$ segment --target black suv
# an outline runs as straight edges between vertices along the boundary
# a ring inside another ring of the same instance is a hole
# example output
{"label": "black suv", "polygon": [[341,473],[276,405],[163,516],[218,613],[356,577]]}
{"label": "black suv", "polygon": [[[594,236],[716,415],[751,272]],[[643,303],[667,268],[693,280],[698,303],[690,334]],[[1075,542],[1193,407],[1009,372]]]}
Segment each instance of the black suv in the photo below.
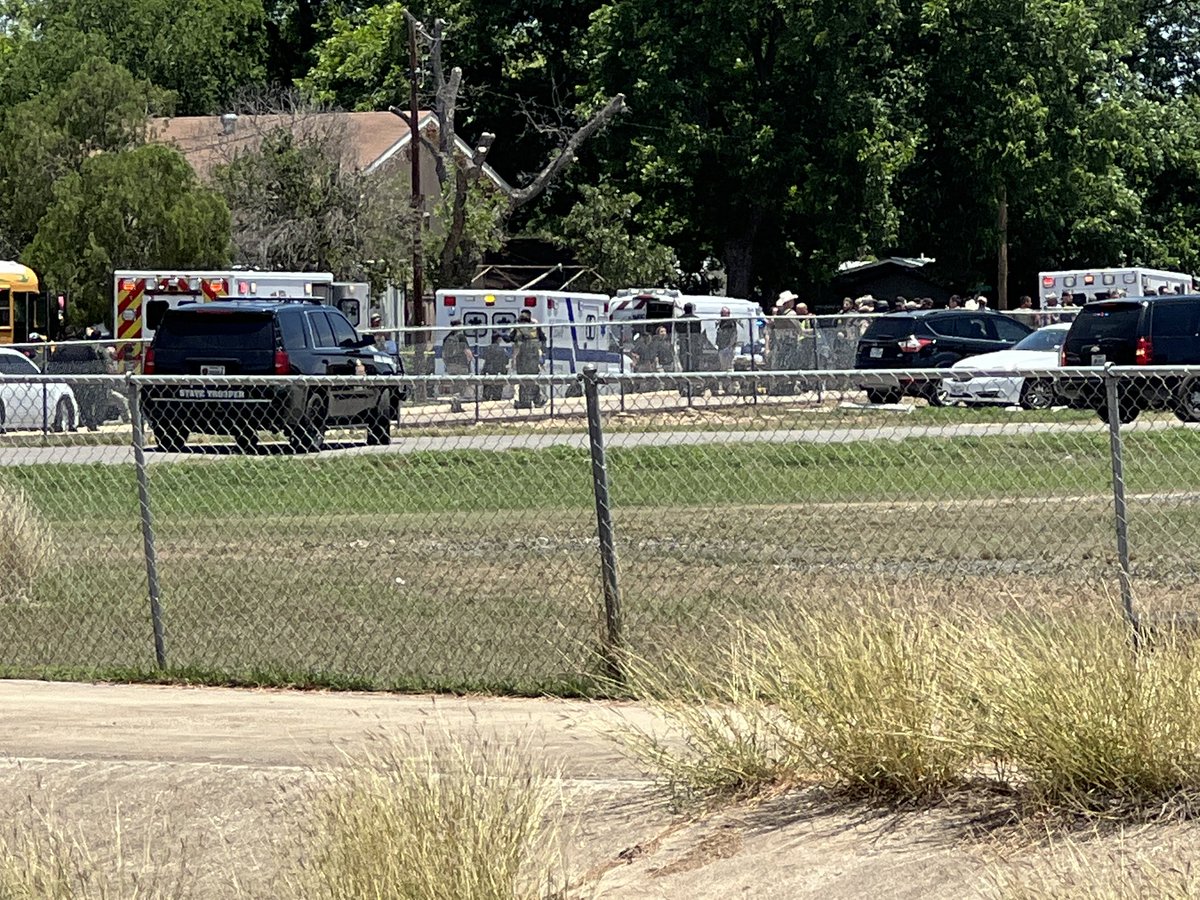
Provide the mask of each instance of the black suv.
{"label": "black suv", "polygon": [[[890,313],[874,318],[858,342],[856,356],[856,369],[909,369],[948,368],[963,358],[1010,348],[1033,331],[1030,327],[1010,317],[995,312],[960,309],[945,309]],[[867,396],[871,403],[894,403],[904,394],[926,397],[932,405],[945,405],[945,396],[940,392],[941,378],[899,377],[899,387],[866,386]]]}
{"label": "black suv", "polygon": [[[1062,352],[1062,365],[1067,366],[1103,366],[1109,363],[1119,366],[1183,366],[1200,364],[1200,296],[1161,296],[1097,301],[1086,304],[1076,317],[1066,336]],[[1118,410],[1121,421],[1132,421],[1143,409],[1170,409],[1183,421],[1200,423],[1200,380],[1195,378],[1164,377],[1119,385]],[[1099,379],[1064,378],[1061,383],[1061,396],[1073,405],[1094,409],[1104,420],[1108,418],[1107,399],[1103,384]]]}
{"label": "black suv", "polygon": [[[398,358],[374,350],[371,337],[360,337],[342,311],[310,300],[275,300],[237,300],[185,305],[165,312],[144,359],[145,374],[209,376],[266,375],[399,375],[403,370]],[[191,432],[232,435],[243,450],[251,453],[257,446],[259,431],[283,432],[296,452],[319,452],[328,426],[366,425],[368,444],[387,444],[402,396],[399,386],[392,384],[313,385],[291,380],[274,385],[188,384],[153,385],[142,388],[142,408],[160,449],[180,451]]]}

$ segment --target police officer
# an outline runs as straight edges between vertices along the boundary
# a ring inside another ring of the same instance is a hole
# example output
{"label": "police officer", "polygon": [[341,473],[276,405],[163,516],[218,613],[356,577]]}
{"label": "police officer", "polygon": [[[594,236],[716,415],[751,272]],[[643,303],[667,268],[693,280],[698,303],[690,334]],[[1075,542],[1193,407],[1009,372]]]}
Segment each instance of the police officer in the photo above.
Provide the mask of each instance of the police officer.
{"label": "police officer", "polygon": [[[520,311],[517,327],[512,330],[510,340],[513,345],[513,363],[516,374],[538,374],[540,370],[543,345],[546,341],[545,334],[533,318],[528,309]],[[519,387],[519,392],[515,407],[519,409],[545,405],[545,401],[542,395],[540,385],[522,383]]]}

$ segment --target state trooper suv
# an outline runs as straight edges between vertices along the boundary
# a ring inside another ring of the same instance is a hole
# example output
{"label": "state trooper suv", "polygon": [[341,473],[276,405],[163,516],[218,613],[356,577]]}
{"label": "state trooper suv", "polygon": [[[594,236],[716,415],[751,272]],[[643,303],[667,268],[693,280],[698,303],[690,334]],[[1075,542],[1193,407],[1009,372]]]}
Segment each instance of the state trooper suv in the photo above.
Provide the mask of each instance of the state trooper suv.
{"label": "state trooper suv", "polygon": [[[393,376],[404,373],[399,358],[375,350],[370,337],[360,337],[342,311],[313,300],[233,300],[182,306],[166,311],[143,362],[146,375],[236,376],[368,375]],[[331,385],[305,383],[302,379],[280,380],[280,384],[192,383],[146,385],[141,391],[142,407],[159,449],[181,451],[191,433],[231,435],[246,453],[257,449],[259,431],[282,432],[296,452],[317,452],[322,448],[327,427],[365,425],[368,444],[389,444],[392,423],[397,417],[402,390],[394,383]]]}

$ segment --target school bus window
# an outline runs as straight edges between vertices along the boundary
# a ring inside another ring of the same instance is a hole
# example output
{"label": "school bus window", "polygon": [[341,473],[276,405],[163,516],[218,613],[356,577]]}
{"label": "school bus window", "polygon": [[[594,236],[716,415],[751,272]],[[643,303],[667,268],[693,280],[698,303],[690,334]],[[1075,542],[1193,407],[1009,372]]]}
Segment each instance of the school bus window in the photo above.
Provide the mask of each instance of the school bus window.
{"label": "school bus window", "polygon": [[466,312],[463,317],[463,324],[468,327],[465,333],[469,338],[479,338],[485,335],[487,321],[487,317],[485,313],[481,312]]}
{"label": "school bus window", "polygon": [[0,290],[0,327],[11,327],[12,323],[10,300],[11,298],[11,293],[9,289]]}

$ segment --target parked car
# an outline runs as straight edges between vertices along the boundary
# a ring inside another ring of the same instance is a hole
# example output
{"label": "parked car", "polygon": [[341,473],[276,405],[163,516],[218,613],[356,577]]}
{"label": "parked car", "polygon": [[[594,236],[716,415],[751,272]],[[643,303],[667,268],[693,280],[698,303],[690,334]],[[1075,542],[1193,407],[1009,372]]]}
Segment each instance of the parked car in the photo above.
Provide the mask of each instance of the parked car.
{"label": "parked car", "polygon": [[[70,385],[62,383],[9,381],[0,384],[0,430],[7,431],[26,429],[47,430],[66,432],[76,430],[79,419],[79,405]],[[37,366],[23,353],[7,348],[0,348],[0,376],[37,376],[41,374]]]}
{"label": "parked car", "polygon": [[972,376],[966,372],[972,369],[999,373],[1022,369],[1053,369],[1059,367],[1062,347],[1070,323],[1048,325],[1028,335],[1010,349],[965,358],[954,364],[951,371],[962,372],[943,379],[942,386],[948,403],[1018,405],[1027,410],[1046,409],[1054,405],[1057,399],[1054,378],[1029,378],[1019,375],[986,375]]}
{"label": "parked car", "polygon": [[[947,368],[965,357],[1009,349],[1031,333],[1031,327],[1000,313],[961,309],[894,312],[874,318],[858,342],[856,354],[856,368],[868,370],[885,369],[901,370]],[[941,378],[900,375],[895,386],[864,385],[871,403],[893,403],[905,394],[924,397],[933,405],[943,405],[946,401]]]}
{"label": "parked car", "polygon": [[[402,375],[398,358],[373,350],[371,337],[360,336],[341,310],[309,300],[272,299],[223,301],[176,307],[165,312],[144,361],[144,374],[205,376]],[[192,432],[231,435],[245,452],[256,449],[259,431],[282,432],[297,452],[319,452],[328,427],[365,425],[369,445],[390,443],[391,424],[397,417],[402,391],[394,384],[366,382],[332,387],[281,377],[278,384],[254,385],[189,383],[147,385],[142,391],[143,410],[159,447],[171,451],[181,450]]]}
{"label": "parked car", "polygon": [[[1200,365],[1200,296],[1165,295],[1092,302],[1083,307],[1069,329],[1062,351],[1062,365],[1067,366],[1177,366]],[[1200,379],[1165,376],[1135,381],[1127,381],[1119,386],[1118,411],[1121,421],[1132,421],[1143,409],[1168,409],[1184,422],[1200,422]],[[1070,402],[1094,410],[1103,420],[1108,418],[1107,394],[1100,378],[1065,378],[1060,384],[1060,392]]]}

